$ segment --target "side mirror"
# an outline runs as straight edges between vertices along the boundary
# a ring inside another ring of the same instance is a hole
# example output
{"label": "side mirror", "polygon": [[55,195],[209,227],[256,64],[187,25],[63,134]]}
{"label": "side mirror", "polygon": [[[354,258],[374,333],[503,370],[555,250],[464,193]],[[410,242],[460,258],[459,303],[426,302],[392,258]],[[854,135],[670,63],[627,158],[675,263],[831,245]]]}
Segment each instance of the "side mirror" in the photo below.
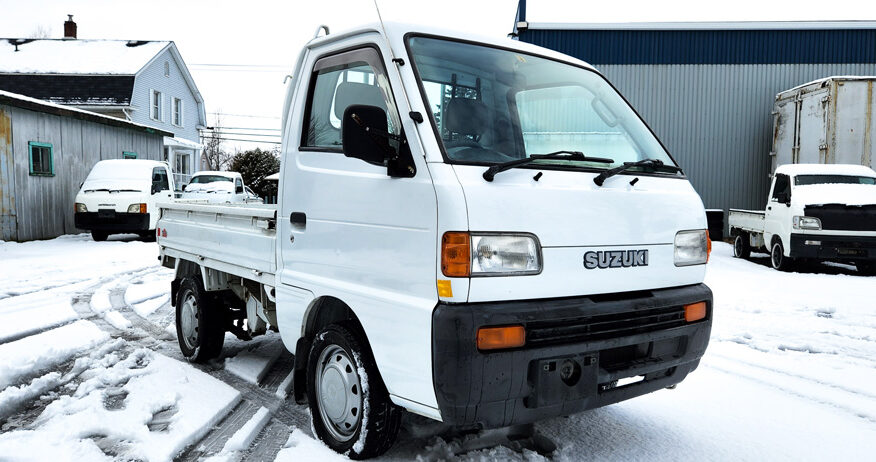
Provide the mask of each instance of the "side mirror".
{"label": "side mirror", "polygon": [[151,192],[152,195],[156,194],[161,191],[161,187],[159,183],[152,183]]}
{"label": "side mirror", "polygon": [[181,191],[186,191],[186,189],[188,185],[184,185],[181,187]]}
{"label": "side mirror", "polygon": [[788,206],[790,206],[790,195],[787,193],[779,193],[775,196],[778,202],[786,204]]}
{"label": "side mirror", "polygon": [[374,165],[386,165],[386,159],[390,157],[391,149],[388,143],[388,127],[386,111],[375,106],[359,105],[350,105],[344,112],[341,124],[343,151],[345,156],[359,159]]}
{"label": "side mirror", "polygon": [[245,192],[244,191],[243,187],[238,186],[237,188],[236,186],[236,192],[237,194],[241,194]]}

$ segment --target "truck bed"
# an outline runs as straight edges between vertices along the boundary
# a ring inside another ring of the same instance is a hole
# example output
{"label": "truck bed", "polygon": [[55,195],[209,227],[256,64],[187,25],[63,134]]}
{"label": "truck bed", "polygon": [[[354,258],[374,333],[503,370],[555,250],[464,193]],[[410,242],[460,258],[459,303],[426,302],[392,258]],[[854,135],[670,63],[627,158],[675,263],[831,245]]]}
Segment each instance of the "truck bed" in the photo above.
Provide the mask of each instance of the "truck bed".
{"label": "truck bed", "polygon": [[273,286],[276,269],[275,245],[276,233],[276,206],[260,204],[230,204],[216,205],[199,202],[158,203],[161,213],[157,227],[161,229],[158,244],[165,255],[195,262],[208,267]]}
{"label": "truck bed", "polygon": [[765,211],[761,211],[730,209],[728,220],[730,229],[739,229],[751,232],[762,233],[764,232]]}

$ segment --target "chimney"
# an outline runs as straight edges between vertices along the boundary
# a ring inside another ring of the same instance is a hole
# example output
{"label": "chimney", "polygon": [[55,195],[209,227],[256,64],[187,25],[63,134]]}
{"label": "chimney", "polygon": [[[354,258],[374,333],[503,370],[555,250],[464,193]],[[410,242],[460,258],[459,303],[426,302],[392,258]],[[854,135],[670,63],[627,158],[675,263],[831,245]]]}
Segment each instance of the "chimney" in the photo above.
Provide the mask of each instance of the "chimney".
{"label": "chimney", "polygon": [[64,22],[64,39],[77,39],[77,24],[73,20],[73,15],[68,13],[68,20]]}

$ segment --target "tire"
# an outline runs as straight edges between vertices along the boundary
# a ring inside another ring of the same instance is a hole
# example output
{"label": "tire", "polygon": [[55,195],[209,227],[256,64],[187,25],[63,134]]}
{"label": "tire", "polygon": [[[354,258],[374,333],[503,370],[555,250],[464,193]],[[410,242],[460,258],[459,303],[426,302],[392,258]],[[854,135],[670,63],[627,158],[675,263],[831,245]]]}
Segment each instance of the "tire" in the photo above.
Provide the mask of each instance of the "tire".
{"label": "tire", "polygon": [[770,252],[770,263],[773,268],[780,271],[790,271],[793,267],[793,259],[784,255],[784,249],[780,239],[775,239]]}
{"label": "tire", "polygon": [[876,262],[868,261],[870,262],[856,262],[855,265],[857,270],[860,275],[867,276],[872,276],[876,275]]}
{"label": "tire", "polygon": [[103,231],[91,231],[91,235],[94,241],[100,242],[105,241],[106,241],[108,237],[108,233]]}
{"label": "tire", "polygon": [[307,367],[307,381],[308,401],[314,434],[330,448],[355,460],[370,458],[384,454],[394,443],[400,427],[401,410],[391,402],[372,355],[359,331],[351,322],[328,325],[316,335],[310,350]]}
{"label": "tire", "polygon": [[751,251],[750,245],[749,238],[747,233],[740,232],[736,237],[734,241],[733,252],[735,258],[749,259]]}
{"label": "tire", "polygon": [[138,232],[139,235],[141,239],[145,242],[154,242],[156,241],[156,237],[155,230],[149,230],[151,231]]}
{"label": "tire", "polygon": [[218,303],[216,299],[206,292],[199,276],[184,278],[180,285],[176,303],[176,314],[175,318],[178,342],[183,356],[193,362],[203,362],[216,357],[221,353],[224,341],[226,314],[226,308]]}

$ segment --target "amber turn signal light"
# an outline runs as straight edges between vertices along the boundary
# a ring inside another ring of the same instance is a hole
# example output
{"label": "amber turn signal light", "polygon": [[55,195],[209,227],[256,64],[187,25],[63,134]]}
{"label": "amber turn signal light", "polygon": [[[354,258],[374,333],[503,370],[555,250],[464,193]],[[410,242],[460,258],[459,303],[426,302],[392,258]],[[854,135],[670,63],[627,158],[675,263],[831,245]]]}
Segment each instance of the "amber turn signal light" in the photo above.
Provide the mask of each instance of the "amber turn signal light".
{"label": "amber turn signal light", "polygon": [[441,263],[442,273],[448,277],[470,277],[471,260],[470,239],[469,233],[464,232],[447,232],[442,236],[441,259]]}
{"label": "amber turn signal light", "polygon": [[708,230],[706,230],[707,251],[707,254],[706,263],[708,263],[712,249],[712,243]]}
{"label": "amber turn signal light", "polygon": [[698,303],[689,304],[684,306],[685,314],[685,318],[686,322],[692,322],[704,319],[706,316],[707,309],[706,302],[696,302]]}
{"label": "amber turn signal light", "polygon": [[525,330],[523,326],[506,326],[504,327],[488,327],[478,329],[477,338],[477,345],[479,350],[490,350],[520,347],[525,344]]}

